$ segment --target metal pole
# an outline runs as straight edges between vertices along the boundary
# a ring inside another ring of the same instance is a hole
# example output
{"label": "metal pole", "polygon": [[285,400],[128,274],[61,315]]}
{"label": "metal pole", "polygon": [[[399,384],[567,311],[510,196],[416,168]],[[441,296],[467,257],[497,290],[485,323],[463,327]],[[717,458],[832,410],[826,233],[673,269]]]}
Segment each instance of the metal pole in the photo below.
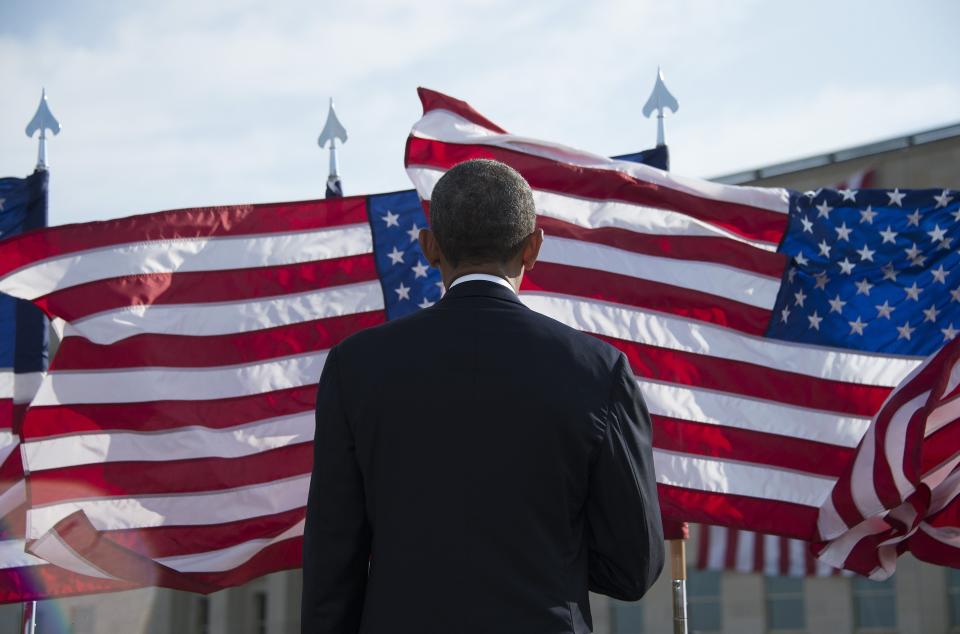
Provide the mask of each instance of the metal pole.
{"label": "metal pole", "polygon": [[36,601],[30,601],[28,602],[23,602],[22,607],[21,634],[35,634],[36,626]]}
{"label": "metal pole", "polygon": [[688,634],[687,610],[685,544],[686,540],[682,539],[669,540],[672,578],[672,593],[674,634]]}

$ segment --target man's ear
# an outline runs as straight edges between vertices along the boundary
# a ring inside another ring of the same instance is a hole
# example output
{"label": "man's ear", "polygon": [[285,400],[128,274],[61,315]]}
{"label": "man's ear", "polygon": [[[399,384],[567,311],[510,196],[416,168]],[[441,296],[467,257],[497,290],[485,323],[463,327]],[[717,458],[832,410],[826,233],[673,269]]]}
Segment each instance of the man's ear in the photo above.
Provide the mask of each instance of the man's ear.
{"label": "man's ear", "polygon": [[434,267],[439,268],[443,256],[434,234],[428,229],[420,229],[418,239],[420,245],[429,265]]}
{"label": "man's ear", "polygon": [[542,229],[538,228],[527,237],[522,252],[522,262],[525,270],[532,270],[538,258],[544,239],[544,233]]}

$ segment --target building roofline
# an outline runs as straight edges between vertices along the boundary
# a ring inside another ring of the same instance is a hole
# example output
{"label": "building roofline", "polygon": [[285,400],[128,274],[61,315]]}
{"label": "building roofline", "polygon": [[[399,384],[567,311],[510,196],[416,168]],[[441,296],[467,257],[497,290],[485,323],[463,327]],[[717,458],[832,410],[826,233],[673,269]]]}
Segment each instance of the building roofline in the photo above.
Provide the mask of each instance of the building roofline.
{"label": "building roofline", "polygon": [[804,158],[710,178],[709,180],[720,183],[736,185],[828,165],[849,160],[866,157],[900,149],[956,137],[960,137],[960,122],[927,130],[908,135],[875,142]]}

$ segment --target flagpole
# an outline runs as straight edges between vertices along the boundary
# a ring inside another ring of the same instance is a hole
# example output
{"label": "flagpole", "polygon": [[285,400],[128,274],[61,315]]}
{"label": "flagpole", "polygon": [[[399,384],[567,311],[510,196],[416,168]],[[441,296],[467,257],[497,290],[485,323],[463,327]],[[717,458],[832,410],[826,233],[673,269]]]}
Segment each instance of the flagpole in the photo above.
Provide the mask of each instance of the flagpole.
{"label": "flagpole", "polygon": [[669,539],[672,585],[673,623],[673,634],[688,634],[687,611],[686,582],[686,574],[685,539]]}
{"label": "flagpole", "polygon": [[[39,131],[38,156],[35,171],[48,171],[46,159],[46,131],[50,131],[55,135],[59,134],[62,126],[50,111],[44,87],[39,104],[33,117],[26,127],[25,132],[28,138],[32,138],[37,131]],[[22,602],[21,634],[35,634],[37,621],[37,601]],[[43,224],[46,225],[46,217]]]}
{"label": "flagpole", "polygon": [[[686,524],[682,522],[683,538],[668,540],[671,566],[671,585],[674,634],[688,634],[686,580]],[[678,102],[665,85],[661,69],[658,67],[655,83],[651,94],[642,111],[645,117],[650,117],[655,111],[657,115],[657,148],[663,150],[659,159],[661,163],[658,167],[669,171],[669,154],[666,147],[663,119],[665,109],[676,113],[679,107]]]}

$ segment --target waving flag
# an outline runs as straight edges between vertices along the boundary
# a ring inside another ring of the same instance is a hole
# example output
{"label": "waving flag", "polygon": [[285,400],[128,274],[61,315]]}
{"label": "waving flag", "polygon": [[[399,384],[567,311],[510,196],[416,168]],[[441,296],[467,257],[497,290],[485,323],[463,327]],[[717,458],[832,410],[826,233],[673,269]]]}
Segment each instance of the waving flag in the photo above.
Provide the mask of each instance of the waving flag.
{"label": "waving flag", "polygon": [[[106,583],[73,574],[26,553],[24,549],[25,516],[27,509],[27,491],[21,458],[20,443],[22,420],[27,405],[37,391],[47,366],[47,324],[42,312],[28,302],[0,293],[0,603],[26,601],[51,595],[62,595],[128,587],[130,584]],[[0,237],[11,237],[46,225],[48,172],[38,171],[26,178],[0,178]]]}
{"label": "waving flag", "polygon": [[193,209],[54,228],[13,238],[4,243],[0,288],[29,300],[64,321],[60,350],[24,419],[24,449],[31,501],[26,530],[29,552],[96,581],[122,580],[207,592],[277,570],[299,567],[304,506],[311,467],[315,385],[328,349],[346,335],[438,300],[440,276],[421,260],[414,235],[426,220],[415,193],[410,192],[299,203]]}
{"label": "waving flag", "polygon": [[[960,304],[956,250],[947,249],[960,232],[956,195],[947,191],[890,191],[820,190],[806,193],[707,183],[525,137],[510,135],[464,102],[421,89],[424,114],[407,139],[407,171],[427,205],[435,182],[452,165],[471,158],[494,158],[517,168],[533,186],[540,222],[547,235],[540,264],[525,278],[521,296],[535,309],[606,340],[622,350],[629,358],[654,419],[655,466],[664,516],[774,534],[806,541],[817,539],[817,516],[887,396],[922,360],[952,337]],[[921,327],[924,337],[898,337],[897,326]],[[897,311],[893,330],[885,323],[890,310]]]}
{"label": "waving flag", "polygon": [[888,399],[865,436],[854,461],[849,464],[820,513],[819,528],[824,542],[816,546],[821,560],[883,581],[894,573],[896,556],[907,549],[922,560],[960,568],[960,396],[960,339],[956,339],[918,368]]}

